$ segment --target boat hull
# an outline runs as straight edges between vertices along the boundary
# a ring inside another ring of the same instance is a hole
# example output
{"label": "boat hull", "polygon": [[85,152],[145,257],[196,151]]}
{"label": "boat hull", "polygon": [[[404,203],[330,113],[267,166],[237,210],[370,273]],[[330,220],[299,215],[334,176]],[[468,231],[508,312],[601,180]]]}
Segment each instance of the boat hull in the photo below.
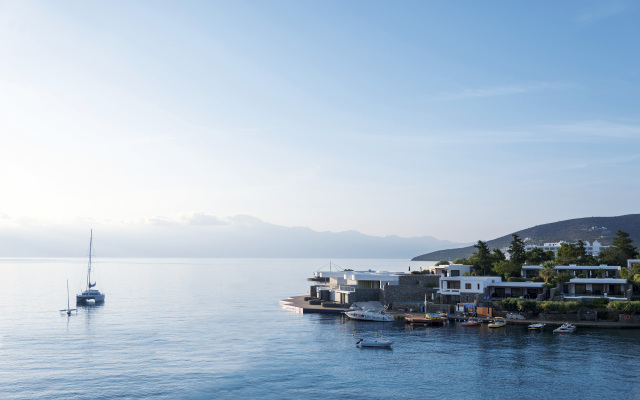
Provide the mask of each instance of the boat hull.
{"label": "boat hull", "polygon": [[372,312],[360,311],[349,311],[344,314],[351,319],[356,320],[364,321],[381,322],[393,322],[394,318],[390,315],[386,314]]}
{"label": "boat hull", "polygon": [[393,343],[392,341],[388,340],[362,340],[358,342],[357,341],[356,346],[362,348],[366,347],[379,348],[390,348]]}
{"label": "boat hull", "polygon": [[79,305],[85,305],[89,303],[90,302],[95,302],[95,304],[103,303],[105,299],[105,295],[101,293],[89,293],[83,292],[82,294],[78,294],[76,297],[76,304]]}

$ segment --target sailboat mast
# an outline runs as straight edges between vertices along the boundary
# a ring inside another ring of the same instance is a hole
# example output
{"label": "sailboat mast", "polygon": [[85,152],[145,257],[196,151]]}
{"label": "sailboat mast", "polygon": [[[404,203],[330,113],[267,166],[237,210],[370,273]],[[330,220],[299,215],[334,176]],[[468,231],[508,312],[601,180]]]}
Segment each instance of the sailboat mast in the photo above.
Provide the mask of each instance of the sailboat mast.
{"label": "sailboat mast", "polygon": [[68,279],[67,280],[67,284],[68,300],[68,305],[67,310],[71,309],[70,308],[69,292],[69,288]]}
{"label": "sailboat mast", "polygon": [[91,282],[90,284],[91,278],[90,280],[91,268],[91,260],[92,240],[92,228],[91,230],[90,242],[89,255],[88,273],[87,276],[87,289],[88,291],[91,287]]}

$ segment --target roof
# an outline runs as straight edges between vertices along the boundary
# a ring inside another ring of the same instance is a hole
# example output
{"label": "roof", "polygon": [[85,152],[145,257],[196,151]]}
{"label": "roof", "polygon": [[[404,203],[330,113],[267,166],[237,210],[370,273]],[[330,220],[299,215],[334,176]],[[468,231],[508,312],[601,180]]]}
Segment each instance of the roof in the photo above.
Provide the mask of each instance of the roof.
{"label": "roof", "polygon": [[[605,270],[618,270],[621,268],[618,266],[601,265],[597,266],[584,266],[570,265],[568,266],[555,266],[555,269],[560,270],[578,270],[576,269],[595,270],[602,269]],[[540,265],[524,265],[521,269],[538,270],[542,268]]]}
{"label": "roof", "polygon": [[495,282],[497,283],[492,283],[486,286],[491,287],[514,287],[535,288],[540,288],[544,287],[545,283],[543,282]]}
{"label": "roof", "polygon": [[573,278],[575,279],[571,279],[569,283],[580,284],[623,284],[627,283],[627,279],[609,279],[587,278]]}

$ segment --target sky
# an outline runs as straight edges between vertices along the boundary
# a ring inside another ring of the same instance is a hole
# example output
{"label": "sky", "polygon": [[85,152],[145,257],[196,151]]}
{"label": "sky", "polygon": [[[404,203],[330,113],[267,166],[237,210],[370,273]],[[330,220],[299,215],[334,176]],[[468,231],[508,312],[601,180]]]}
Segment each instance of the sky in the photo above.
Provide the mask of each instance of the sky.
{"label": "sky", "polygon": [[335,232],[355,230],[368,235],[428,236],[460,242],[488,240],[536,225],[574,218],[638,213],[640,154],[640,3],[633,1],[456,1],[138,1],[0,1],[0,227],[75,226],[84,233],[94,224],[138,226],[194,220],[214,225],[237,215],[248,215],[276,225]]}

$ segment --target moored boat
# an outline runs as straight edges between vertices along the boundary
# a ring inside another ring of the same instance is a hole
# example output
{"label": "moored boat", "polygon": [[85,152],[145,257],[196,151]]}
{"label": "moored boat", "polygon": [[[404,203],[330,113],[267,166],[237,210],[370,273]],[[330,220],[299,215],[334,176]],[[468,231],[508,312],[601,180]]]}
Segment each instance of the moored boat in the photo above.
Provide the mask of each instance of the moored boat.
{"label": "moored boat", "polygon": [[387,314],[383,311],[373,310],[354,310],[352,311],[345,312],[345,315],[350,318],[356,320],[368,321],[381,322],[393,322],[394,320],[393,316]]}
{"label": "moored boat", "polygon": [[391,347],[392,343],[394,342],[390,340],[366,339],[360,339],[356,344],[356,346],[361,348],[364,347]]}
{"label": "moored boat", "polygon": [[502,328],[506,326],[507,325],[507,321],[503,318],[498,317],[492,322],[488,324],[488,327],[491,328]]}
{"label": "moored boat", "polygon": [[482,324],[482,321],[480,320],[469,320],[461,323],[461,326],[468,326],[466,327],[478,326]]}
{"label": "moored boat", "polygon": [[407,315],[405,318],[405,322],[409,324],[435,325],[440,325],[444,324],[447,320],[446,318],[442,318],[439,313],[428,313],[423,316],[419,316]]}
{"label": "moored boat", "polygon": [[92,288],[96,286],[97,282],[91,283],[92,257],[92,229],[91,232],[89,251],[89,257],[87,277],[87,286],[85,290],[81,293],[76,295],[76,305],[86,305],[95,303],[96,304],[103,303],[105,299],[105,295],[98,290]]}
{"label": "moored boat", "polygon": [[530,330],[539,330],[543,329],[546,325],[545,323],[535,323],[528,326],[529,331]]}
{"label": "moored boat", "polygon": [[553,329],[553,333],[571,333],[575,332],[576,328],[576,326],[569,323],[566,323],[559,327],[554,330]]}

